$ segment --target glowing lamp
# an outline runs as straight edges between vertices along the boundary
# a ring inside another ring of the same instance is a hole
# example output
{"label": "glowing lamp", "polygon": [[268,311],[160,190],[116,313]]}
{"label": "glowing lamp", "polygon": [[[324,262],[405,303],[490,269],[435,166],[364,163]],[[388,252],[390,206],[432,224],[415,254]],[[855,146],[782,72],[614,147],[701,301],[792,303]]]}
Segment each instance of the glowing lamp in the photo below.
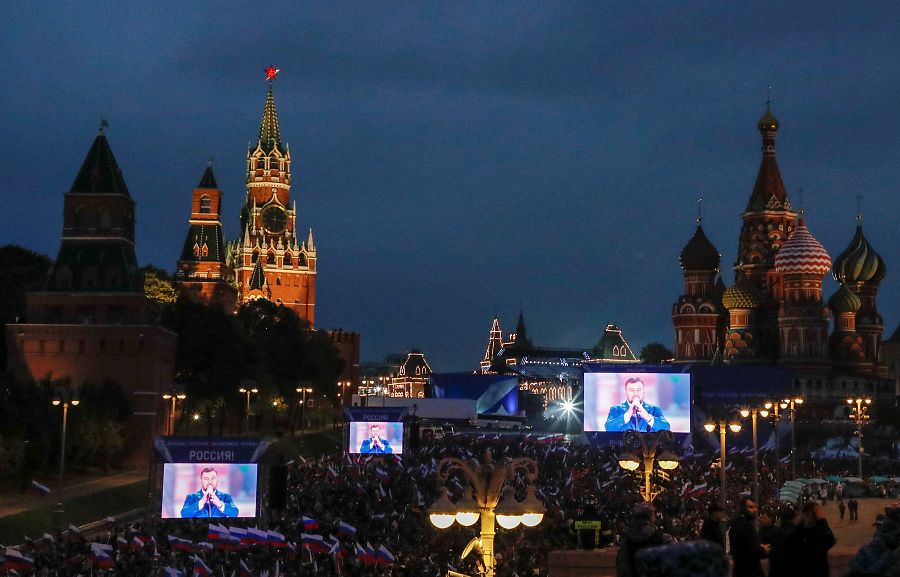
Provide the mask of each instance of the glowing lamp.
{"label": "glowing lamp", "polygon": [[74,399],[70,401],[73,406],[77,406],[80,402],[80,400],[78,399]]}
{"label": "glowing lamp", "polygon": [[741,409],[740,412],[741,417],[745,418],[749,416],[750,415],[750,411],[747,409]]}
{"label": "glowing lamp", "polygon": [[632,453],[624,453],[619,456],[618,461],[619,466],[624,469],[631,471],[635,470],[640,466],[640,462],[638,458]]}
{"label": "glowing lamp", "polygon": [[679,461],[678,456],[669,451],[664,451],[657,457],[657,461],[660,467],[665,470],[672,470],[676,469],[679,465]]}
{"label": "glowing lamp", "polygon": [[736,433],[740,431],[742,427],[740,423],[730,423],[729,427],[732,432]]}
{"label": "glowing lamp", "polygon": [[480,507],[466,491],[461,499],[456,503],[455,507],[457,511],[455,518],[456,522],[463,526],[471,526],[480,518]]}
{"label": "glowing lamp", "polygon": [[495,509],[496,519],[497,523],[505,529],[514,529],[522,522],[522,518],[525,512],[522,504],[515,499],[514,490],[512,486],[508,485],[503,491],[502,498]]}
{"label": "glowing lamp", "polygon": [[544,504],[536,497],[536,488],[532,485],[528,487],[525,500],[521,504],[525,512],[522,516],[521,521],[522,525],[529,527],[533,527],[537,525],[543,520],[545,508]]}
{"label": "glowing lamp", "polygon": [[787,409],[789,405],[789,403],[785,401],[784,401],[778,406],[782,409]]}
{"label": "glowing lamp", "polygon": [[801,398],[797,398],[793,401],[797,404],[801,404],[805,401]]}
{"label": "glowing lamp", "polygon": [[769,416],[769,411],[767,410],[760,410],[759,413],[763,418],[765,418]]}
{"label": "glowing lamp", "polygon": [[58,399],[53,399],[52,401],[52,405],[57,406],[61,404],[61,401]]}
{"label": "glowing lamp", "polygon": [[456,516],[456,506],[450,501],[446,487],[442,487],[440,495],[436,501],[434,502],[429,510],[429,520],[434,526],[440,529],[445,529],[449,527],[454,523]]}
{"label": "glowing lamp", "polygon": [[773,403],[771,402],[767,402],[764,404],[764,408],[767,409],[767,410],[772,408],[773,407]]}
{"label": "glowing lamp", "polygon": [[849,399],[848,397],[847,402],[849,404],[853,404],[853,399]]}
{"label": "glowing lamp", "polygon": [[704,424],[704,429],[708,432],[712,433],[715,429],[715,424],[711,423],[708,423]]}

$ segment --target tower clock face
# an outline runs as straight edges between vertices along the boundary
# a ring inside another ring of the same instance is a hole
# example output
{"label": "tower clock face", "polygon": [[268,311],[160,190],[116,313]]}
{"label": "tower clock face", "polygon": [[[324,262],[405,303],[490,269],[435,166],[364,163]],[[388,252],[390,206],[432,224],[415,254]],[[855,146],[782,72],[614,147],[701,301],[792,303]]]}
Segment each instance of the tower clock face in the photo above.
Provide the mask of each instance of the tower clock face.
{"label": "tower clock face", "polygon": [[285,230],[287,222],[287,214],[283,209],[277,206],[269,206],[262,211],[261,216],[262,223],[267,232],[275,234],[281,233]]}

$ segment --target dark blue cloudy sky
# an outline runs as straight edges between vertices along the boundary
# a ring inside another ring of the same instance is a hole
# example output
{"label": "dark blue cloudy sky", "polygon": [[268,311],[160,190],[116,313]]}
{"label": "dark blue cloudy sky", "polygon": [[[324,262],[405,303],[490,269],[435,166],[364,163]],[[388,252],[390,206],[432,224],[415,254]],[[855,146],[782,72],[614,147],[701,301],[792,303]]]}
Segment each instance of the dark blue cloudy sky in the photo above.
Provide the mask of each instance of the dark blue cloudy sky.
{"label": "dark blue cloudy sky", "polygon": [[895,2],[752,3],[740,9],[730,2],[354,2],[313,3],[21,3],[5,6],[0,45],[0,155],[2,219],[0,243],[16,243],[55,256],[61,225],[62,201],[96,132],[100,114],[109,120],[109,139],[138,205],[138,259],[173,271],[187,225],[190,194],[210,156],[225,195],[225,233],[236,236],[243,190],[246,144],[255,140],[265,95],[263,68],[271,63],[282,69],[275,86],[283,139],[291,144],[300,225],[313,226],[319,251],[318,326],[361,331],[364,361],[418,346],[438,371],[472,369],[480,359],[494,312],[509,331],[522,305],[533,341],[544,346],[591,346],[609,321],[619,324],[635,350],[654,339],[672,345],[671,304],[683,288],[677,256],[694,229],[695,198],[704,197],[704,227],[723,255],[725,281],[731,283],[741,213],[752,189],[761,152],[756,122],[765,109],[766,86],[775,86],[774,112],[780,120],[778,159],[790,195],[802,187],[809,228],[835,257],[852,238],[857,194],[864,195],[865,233],[890,266],[878,300],[889,333],[900,323],[900,252],[896,225],[900,209],[900,11]]}

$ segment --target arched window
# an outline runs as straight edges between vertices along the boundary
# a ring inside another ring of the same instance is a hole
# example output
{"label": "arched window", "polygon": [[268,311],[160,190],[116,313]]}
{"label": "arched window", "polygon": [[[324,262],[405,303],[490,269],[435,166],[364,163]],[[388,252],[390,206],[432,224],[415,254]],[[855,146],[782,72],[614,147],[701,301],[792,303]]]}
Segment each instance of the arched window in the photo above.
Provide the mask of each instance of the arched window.
{"label": "arched window", "polygon": [[252,263],[256,263],[259,257],[259,253],[258,251],[254,251],[251,256],[251,261]]}
{"label": "arched window", "polygon": [[277,286],[281,286],[281,279],[280,277],[276,277],[276,284]]}
{"label": "arched window", "polygon": [[211,199],[208,195],[203,195],[200,200],[200,213],[207,214],[211,213]]}
{"label": "arched window", "polygon": [[285,253],[284,257],[283,258],[283,263],[285,267],[291,267],[293,264],[293,259],[291,253]]}
{"label": "arched window", "polygon": [[256,168],[259,169],[265,169],[265,159],[261,157],[257,160],[257,164]]}
{"label": "arched window", "polygon": [[208,257],[209,253],[209,249],[207,244],[205,242],[200,249],[200,256],[203,257]]}
{"label": "arched window", "polygon": [[303,267],[307,266],[307,260],[305,255],[304,254],[300,254],[299,256],[298,254],[298,265],[299,267]]}
{"label": "arched window", "polygon": [[267,255],[266,264],[269,265],[275,265],[276,263],[276,257],[274,252],[268,252]]}
{"label": "arched window", "polygon": [[195,258],[199,258],[201,254],[201,250],[199,245],[196,243],[194,243],[192,251]]}

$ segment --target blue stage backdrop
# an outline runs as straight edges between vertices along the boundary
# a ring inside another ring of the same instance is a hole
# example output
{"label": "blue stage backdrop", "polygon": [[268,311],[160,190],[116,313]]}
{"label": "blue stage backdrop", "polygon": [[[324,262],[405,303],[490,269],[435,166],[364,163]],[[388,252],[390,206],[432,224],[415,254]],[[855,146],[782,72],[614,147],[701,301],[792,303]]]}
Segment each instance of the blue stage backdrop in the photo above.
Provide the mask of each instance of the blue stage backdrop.
{"label": "blue stage backdrop", "polygon": [[471,399],[476,400],[476,410],[479,415],[518,415],[518,378],[514,376],[500,375],[487,375],[467,373],[444,373],[431,375],[431,380],[435,398],[460,399]]}

